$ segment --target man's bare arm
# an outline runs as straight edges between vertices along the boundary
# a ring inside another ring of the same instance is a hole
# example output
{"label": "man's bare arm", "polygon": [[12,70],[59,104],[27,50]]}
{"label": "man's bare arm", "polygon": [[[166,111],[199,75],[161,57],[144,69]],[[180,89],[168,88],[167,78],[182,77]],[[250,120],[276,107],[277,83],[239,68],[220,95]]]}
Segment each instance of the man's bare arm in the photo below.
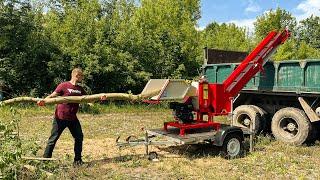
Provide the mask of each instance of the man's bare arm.
{"label": "man's bare arm", "polygon": [[[58,93],[54,91],[54,92],[50,94],[50,95],[45,98],[46,99],[57,97],[59,94]],[[43,98],[42,100],[40,100],[37,102],[38,106],[45,106],[45,102]]]}
{"label": "man's bare arm", "polygon": [[46,99],[57,97],[59,94],[58,93],[54,91],[54,92],[45,98]]}

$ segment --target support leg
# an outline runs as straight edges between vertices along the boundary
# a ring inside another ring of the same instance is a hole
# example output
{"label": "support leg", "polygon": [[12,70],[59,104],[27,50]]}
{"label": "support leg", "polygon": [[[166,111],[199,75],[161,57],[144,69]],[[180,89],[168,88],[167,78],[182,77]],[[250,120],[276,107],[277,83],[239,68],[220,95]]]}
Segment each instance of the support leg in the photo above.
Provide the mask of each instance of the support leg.
{"label": "support leg", "polygon": [[183,128],[180,129],[180,134],[178,135],[183,136],[185,135],[185,129]]}
{"label": "support leg", "polygon": [[168,125],[167,123],[164,123],[164,130],[167,131],[168,131],[168,127],[167,129]]}
{"label": "support leg", "polygon": [[146,156],[147,155],[149,154],[149,146],[148,148],[149,144],[149,140],[147,130],[145,133],[145,146],[146,150],[145,148],[146,152]]}

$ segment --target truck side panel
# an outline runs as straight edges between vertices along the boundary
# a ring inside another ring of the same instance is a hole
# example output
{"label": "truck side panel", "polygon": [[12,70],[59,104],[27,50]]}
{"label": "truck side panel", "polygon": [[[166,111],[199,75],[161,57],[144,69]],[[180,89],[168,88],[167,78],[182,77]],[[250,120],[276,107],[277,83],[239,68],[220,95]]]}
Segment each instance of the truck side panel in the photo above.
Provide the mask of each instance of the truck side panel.
{"label": "truck side panel", "polygon": [[[264,72],[258,74],[248,82],[246,86],[243,91],[250,90],[266,92],[291,92],[299,94],[303,93],[320,94],[320,59],[315,60],[307,60],[299,61],[295,60],[278,62],[268,62],[264,67]],[[216,83],[220,83],[237,67],[238,63],[228,63],[224,64],[211,64],[203,66],[204,73],[207,77],[209,82]]]}

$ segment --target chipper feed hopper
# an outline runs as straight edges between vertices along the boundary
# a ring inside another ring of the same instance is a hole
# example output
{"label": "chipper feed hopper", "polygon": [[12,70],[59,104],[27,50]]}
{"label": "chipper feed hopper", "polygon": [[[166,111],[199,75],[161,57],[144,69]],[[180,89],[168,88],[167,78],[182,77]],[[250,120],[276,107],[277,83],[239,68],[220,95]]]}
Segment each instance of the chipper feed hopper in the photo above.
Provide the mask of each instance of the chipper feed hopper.
{"label": "chipper feed hopper", "polygon": [[[147,130],[145,140],[133,143],[139,144],[139,142],[143,142],[146,146],[156,144],[155,142],[151,142],[149,137],[160,136],[168,138],[176,144],[190,144],[206,142],[223,147],[223,151],[230,157],[234,157],[239,155],[241,151],[243,138],[243,131],[238,127],[221,124],[214,121],[214,116],[223,116],[232,114],[232,110],[233,100],[244,86],[259,72],[263,71],[263,67],[270,57],[276,50],[290,35],[288,29],[280,32],[273,31],[269,33],[229,76],[221,84],[215,83],[209,83],[204,76],[197,82],[191,82],[183,80],[169,79],[151,79],[147,84],[141,94],[146,94],[157,90],[161,90],[159,94],[151,98],[147,101],[153,103],[164,101],[170,101],[170,107],[173,111],[174,117],[173,121],[164,123],[164,127],[160,129]],[[120,143],[120,147],[130,144]]]}

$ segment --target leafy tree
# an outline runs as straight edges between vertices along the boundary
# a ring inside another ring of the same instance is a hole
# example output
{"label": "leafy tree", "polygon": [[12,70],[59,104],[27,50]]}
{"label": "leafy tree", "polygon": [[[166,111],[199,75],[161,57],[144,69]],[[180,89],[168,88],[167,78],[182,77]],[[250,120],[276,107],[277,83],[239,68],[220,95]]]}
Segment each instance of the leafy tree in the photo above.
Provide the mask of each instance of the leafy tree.
{"label": "leafy tree", "polygon": [[309,44],[304,41],[302,41],[299,45],[295,58],[296,59],[313,59],[320,58],[320,51],[310,46],[310,44]]}
{"label": "leafy tree", "polygon": [[295,59],[296,50],[297,48],[297,44],[296,40],[289,38],[284,44],[279,47],[278,51],[274,54],[272,59],[276,61],[285,60]]}
{"label": "leafy tree", "polygon": [[222,23],[220,26],[218,23],[214,22],[210,24],[209,24],[202,33],[202,37],[204,44],[203,46],[210,48],[225,50],[242,51],[249,51],[251,47],[252,46],[250,42],[251,40],[247,34],[247,31],[243,28],[238,27],[233,23],[228,24]]}
{"label": "leafy tree", "polygon": [[[197,53],[199,49],[199,34],[195,28],[196,23],[199,17],[199,10],[200,2],[197,0],[184,0],[180,1],[160,0],[153,1],[151,0],[142,0],[141,5],[137,10],[132,19],[130,27],[118,37],[121,37],[119,45],[122,44],[122,48],[127,50],[134,58],[138,59],[142,71],[150,74],[152,78],[165,78],[169,77],[180,78],[190,78],[197,74],[198,62],[195,61]],[[128,37],[126,41],[124,37]]]}
{"label": "leafy tree", "polygon": [[281,46],[279,48],[277,52],[274,56],[273,59],[277,61],[282,60],[286,60],[295,59],[299,60],[304,59],[315,59],[320,58],[320,51],[312,47],[304,41],[297,41],[297,40],[293,38],[291,39],[290,39],[285,43]]}
{"label": "leafy tree", "polygon": [[[200,17],[200,0],[182,0],[178,1],[164,0],[59,0],[34,1],[26,0],[0,0],[0,78],[1,90],[4,83],[12,89],[14,94],[30,94],[34,96],[41,96],[45,93],[49,93],[59,82],[70,79],[70,70],[76,67],[82,67],[87,78],[84,83],[87,89],[93,93],[104,92],[122,92],[130,90],[135,93],[139,93],[149,78],[192,78],[198,74],[197,70],[202,63],[202,48],[206,46],[211,48],[240,51],[248,51],[253,48],[252,37],[248,36],[246,29],[238,27],[234,24],[218,23],[214,22],[208,25],[204,31],[196,31],[197,21]],[[319,57],[319,38],[319,17],[313,16],[302,21],[296,32],[296,19],[287,11],[277,8],[258,17],[255,23],[255,38],[260,41],[269,31],[282,29],[288,26],[293,32],[294,36],[282,46],[274,57],[275,60],[290,59],[313,58]]]}
{"label": "leafy tree", "polygon": [[[288,12],[279,8],[272,12],[272,10],[257,18],[257,20],[255,23],[255,30],[256,30],[255,34],[257,39],[260,40],[267,35],[267,33],[273,30],[281,30],[288,27],[292,35],[289,40],[284,43],[284,45],[280,46],[277,53],[273,57],[274,60],[302,59],[311,58],[319,58],[319,51],[313,48],[317,43],[317,30],[320,32],[318,23],[319,19],[312,16],[307,19],[302,21],[302,25],[300,27],[297,31],[297,24],[295,18]],[[311,38],[307,37],[310,32]],[[315,40],[312,39],[315,38]]]}
{"label": "leafy tree", "polygon": [[45,16],[46,22],[45,26],[46,34],[55,45],[59,47],[64,57],[60,58],[56,58],[49,63],[50,72],[55,78],[56,83],[69,79],[70,70],[75,67],[83,67],[89,79],[92,79],[91,72],[87,70],[86,66],[96,66],[95,71],[99,71],[100,67],[98,62],[101,57],[95,53],[95,46],[99,47],[99,44],[95,44],[97,41],[97,34],[100,34],[102,23],[100,16],[101,7],[98,1],[51,1],[50,9]]}
{"label": "leafy tree", "polygon": [[[51,8],[46,16],[46,31],[52,42],[59,47],[63,54],[63,58],[52,61],[49,65],[50,72],[57,75],[56,82],[69,78],[69,70],[76,66],[82,67],[87,78],[85,81],[87,88],[93,92],[105,92],[135,90],[133,92],[141,91],[140,81],[148,77],[148,73],[141,70],[138,60],[129,52],[123,47],[122,42],[133,35],[121,36],[126,32],[130,25],[130,21],[136,8],[134,1],[119,0],[105,1],[91,0],[93,1],[55,1],[51,2]],[[133,48],[131,52],[136,52]]]}
{"label": "leafy tree", "polygon": [[295,34],[296,28],[297,23],[295,18],[288,11],[278,8],[275,10],[271,10],[268,12],[260,16],[258,16],[256,22],[254,23],[255,29],[255,35],[258,41],[259,41],[265,37],[269,32],[273,30],[277,30],[277,31],[285,29],[285,28],[289,28],[289,30]]}
{"label": "leafy tree", "polygon": [[298,29],[298,39],[301,40],[305,41],[306,43],[311,45],[314,48],[320,49],[320,17],[311,15],[310,17],[306,19],[301,21],[299,26]]}
{"label": "leafy tree", "polygon": [[26,94],[31,92],[36,96],[46,91],[47,87],[42,85],[48,84],[47,79],[43,78],[47,75],[46,66],[47,61],[50,57],[52,52],[53,51],[49,50],[51,44],[47,42],[41,31],[41,24],[38,24],[36,19],[37,13],[31,6],[29,1],[22,1],[9,0],[0,2],[0,80],[11,88],[14,94]]}

